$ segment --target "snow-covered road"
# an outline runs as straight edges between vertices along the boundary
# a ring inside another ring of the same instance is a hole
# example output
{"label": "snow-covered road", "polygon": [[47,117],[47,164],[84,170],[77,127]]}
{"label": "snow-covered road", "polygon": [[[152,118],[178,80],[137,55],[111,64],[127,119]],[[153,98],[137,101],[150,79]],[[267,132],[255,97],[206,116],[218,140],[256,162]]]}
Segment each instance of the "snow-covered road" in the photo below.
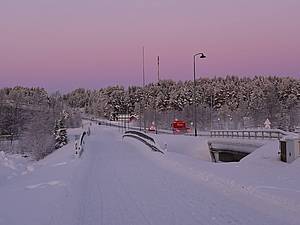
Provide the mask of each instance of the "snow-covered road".
{"label": "snow-covered road", "polygon": [[[10,224],[35,225],[41,224],[66,225],[199,225],[222,225],[226,224],[247,225],[257,224],[262,225],[280,225],[297,224],[295,218],[287,218],[280,214],[281,209],[275,207],[268,209],[269,205],[263,202],[259,203],[245,195],[241,193],[234,193],[226,194],[221,188],[213,187],[202,180],[195,180],[186,175],[186,171],[176,167],[177,163],[172,161],[172,157],[155,152],[150,151],[142,144],[135,140],[127,139],[122,141],[121,135],[115,128],[93,128],[92,135],[86,139],[85,151],[81,159],[74,159],[70,157],[71,148],[67,150],[58,151],[30,175],[23,176],[0,189],[0,224],[6,225]],[[6,204],[2,201],[14,201]],[[48,176],[48,182],[44,180]]]}

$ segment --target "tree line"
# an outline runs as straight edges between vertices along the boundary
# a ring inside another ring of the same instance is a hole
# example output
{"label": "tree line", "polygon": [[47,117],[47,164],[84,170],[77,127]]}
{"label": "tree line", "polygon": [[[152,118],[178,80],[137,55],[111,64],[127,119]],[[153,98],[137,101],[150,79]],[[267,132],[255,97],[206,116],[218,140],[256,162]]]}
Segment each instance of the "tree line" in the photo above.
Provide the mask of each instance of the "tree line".
{"label": "tree line", "polygon": [[[31,155],[36,159],[42,158],[56,149],[67,143],[66,127],[79,127],[81,123],[81,113],[84,112],[90,115],[109,119],[112,114],[137,114],[140,121],[144,120],[147,127],[155,121],[159,129],[168,129],[174,119],[182,119],[186,121],[192,126],[194,111],[194,103],[196,104],[197,114],[197,127],[202,130],[217,129],[238,129],[264,127],[264,121],[268,118],[272,123],[271,127],[292,131],[300,124],[300,80],[295,78],[270,76],[242,77],[228,76],[223,78],[202,78],[196,80],[195,93],[195,100],[193,94],[194,83],[190,81],[184,81],[161,80],[155,83],[149,83],[145,87],[133,86],[126,87],[120,86],[113,86],[93,90],[80,88],[63,95],[58,92],[50,94],[43,88],[28,88],[24,87],[4,88],[0,89],[0,137],[11,137],[16,145],[12,148],[0,142],[0,150],[8,151]],[[141,124],[139,120],[135,125]]]}
{"label": "tree line", "polygon": [[[295,78],[289,77],[264,76],[248,77],[226,76],[228,77],[202,78],[196,80],[196,96],[194,102],[193,95],[194,81],[177,82],[170,80],[162,80],[156,83],[150,83],[143,88],[136,86],[130,86],[127,88],[120,86],[114,86],[93,90],[79,88],[63,96],[68,105],[74,108],[84,108],[85,112],[95,116],[108,118],[112,114],[119,114],[134,113],[146,118],[148,124],[154,120],[154,113],[158,119],[157,123],[162,127],[166,128],[172,119],[177,118],[192,122],[193,120],[193,105],[195,101],[197,108],[198,126],[204,130],[211,129],[226,129],[249,128],[264,127],[264,121],[268,118],[271,122],[273,128],[279,128],[285,130],[292,130],[299,125],[300,97],[300,80]],[[163,123],[168,120],[167,124]]]}

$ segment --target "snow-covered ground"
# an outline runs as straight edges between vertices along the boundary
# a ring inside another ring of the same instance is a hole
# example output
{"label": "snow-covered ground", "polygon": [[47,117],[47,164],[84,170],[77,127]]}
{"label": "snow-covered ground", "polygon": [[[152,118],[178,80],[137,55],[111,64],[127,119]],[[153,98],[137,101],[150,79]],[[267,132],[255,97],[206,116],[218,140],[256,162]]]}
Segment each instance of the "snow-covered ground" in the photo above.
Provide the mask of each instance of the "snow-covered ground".
{"label": "snow-covered ground", "polygon": [[99,126],[94,124],[91,129],[92,135],[86,138],[85,150],[81,158],[74,158],[74,140],[76,135],[80,135],[81,129],[69,130],[70,144],[58,150],[39,162],[35,162],[15,156],[0,154],[0,225],[38,225],[42,224],[81,225],[97,224],[110,225],[143,224],[164,225],[201,224],[206,225],[231,224],[244,225],[262,224],[295,225],[300,223],[300,182],[298,172],[300,168],[300,159],[290,164],[285,164],[277,160],[278,143],[274,141],[269,142],[245,158],[239,163],[211,163],[209,156],[206,138],[172,135],[153,135],[164,149],[167,144],[167,150],[165,154],[151,151],[142,143],[134,139],[127,138],[122,141],[122,135],[118,128]]}
{"label": "snow-covered ground", "polygon": [[[294,208],[300,209],[300,180],[298,179],[300,166],[300,158],[291,164],[280,162],[278,153],[279,149],[279,144],[278,140],[244,140],[249,144],[262,146],[249,155],[244,158],[239,162],[223,163],[211,163],[207,141],[208,137],[191,137],[168,135],[158,135],[157,138],[161,145],[168,144],[168,152],[169,158],[176,158],[176,162],[191,170],[190,174],[194,174],[202,179],[210,181],[225,188],[232,189],[255,196],[268,202],[293,209]],[[243,143],[243,140],[235,139],[233,142]],[[200,161],[193,159],[200,159]],[[223,140],[229,142],[229,140]]]}

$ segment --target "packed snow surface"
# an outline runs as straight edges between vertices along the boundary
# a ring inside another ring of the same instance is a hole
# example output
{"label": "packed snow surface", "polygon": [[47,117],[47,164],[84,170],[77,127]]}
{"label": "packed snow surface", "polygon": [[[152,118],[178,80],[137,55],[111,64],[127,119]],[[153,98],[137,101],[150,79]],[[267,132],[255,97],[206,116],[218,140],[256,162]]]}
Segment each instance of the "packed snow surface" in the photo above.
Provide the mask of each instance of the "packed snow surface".
{"label": "packed snow surface", "polygon": [[[85,149],[80,159],[74,157],[74,138],[79,136],[82,130],[76,129],[68,131],[71,140],[69,144],[53,153],[43,160],[34,163],[28,160],[15,159],[2,154],[0,158],[0,170],[6,171],[0,174],[0,225],[39,225],[43,224],[66,225],[174,225],[222,225],[226,224],[247,225],[257,224],[262,225],[294,225],[299,224],[300,196],[300,185],[299,178],[300,161],[298,160],[291,164],[284,164],[276,159],[278,143],[272,141],[266,144],[245,158],[239,163],[224,163],[216,164],[209,161],[207,142],[205,138],[168,135],[153,135],[162,147],[167,146],[165,154],[151,151],[147,146],[137,140],[131,139],[122,139],[122,133],[116,128],[98,126],[94,124],[91,129],[91,136],[85,138]],[[14,174],[13,178],[9,178],[9,174]]]}

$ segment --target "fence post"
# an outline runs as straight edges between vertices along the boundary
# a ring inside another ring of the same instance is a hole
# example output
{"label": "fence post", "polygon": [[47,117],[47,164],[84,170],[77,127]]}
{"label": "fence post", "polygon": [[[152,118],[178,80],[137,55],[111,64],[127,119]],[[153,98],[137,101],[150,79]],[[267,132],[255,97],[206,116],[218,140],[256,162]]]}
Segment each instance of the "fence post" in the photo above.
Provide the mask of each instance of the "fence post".
{"label": "fence post", "polygon": [[11,133],[11,146],[13,143],[13,133]]}

